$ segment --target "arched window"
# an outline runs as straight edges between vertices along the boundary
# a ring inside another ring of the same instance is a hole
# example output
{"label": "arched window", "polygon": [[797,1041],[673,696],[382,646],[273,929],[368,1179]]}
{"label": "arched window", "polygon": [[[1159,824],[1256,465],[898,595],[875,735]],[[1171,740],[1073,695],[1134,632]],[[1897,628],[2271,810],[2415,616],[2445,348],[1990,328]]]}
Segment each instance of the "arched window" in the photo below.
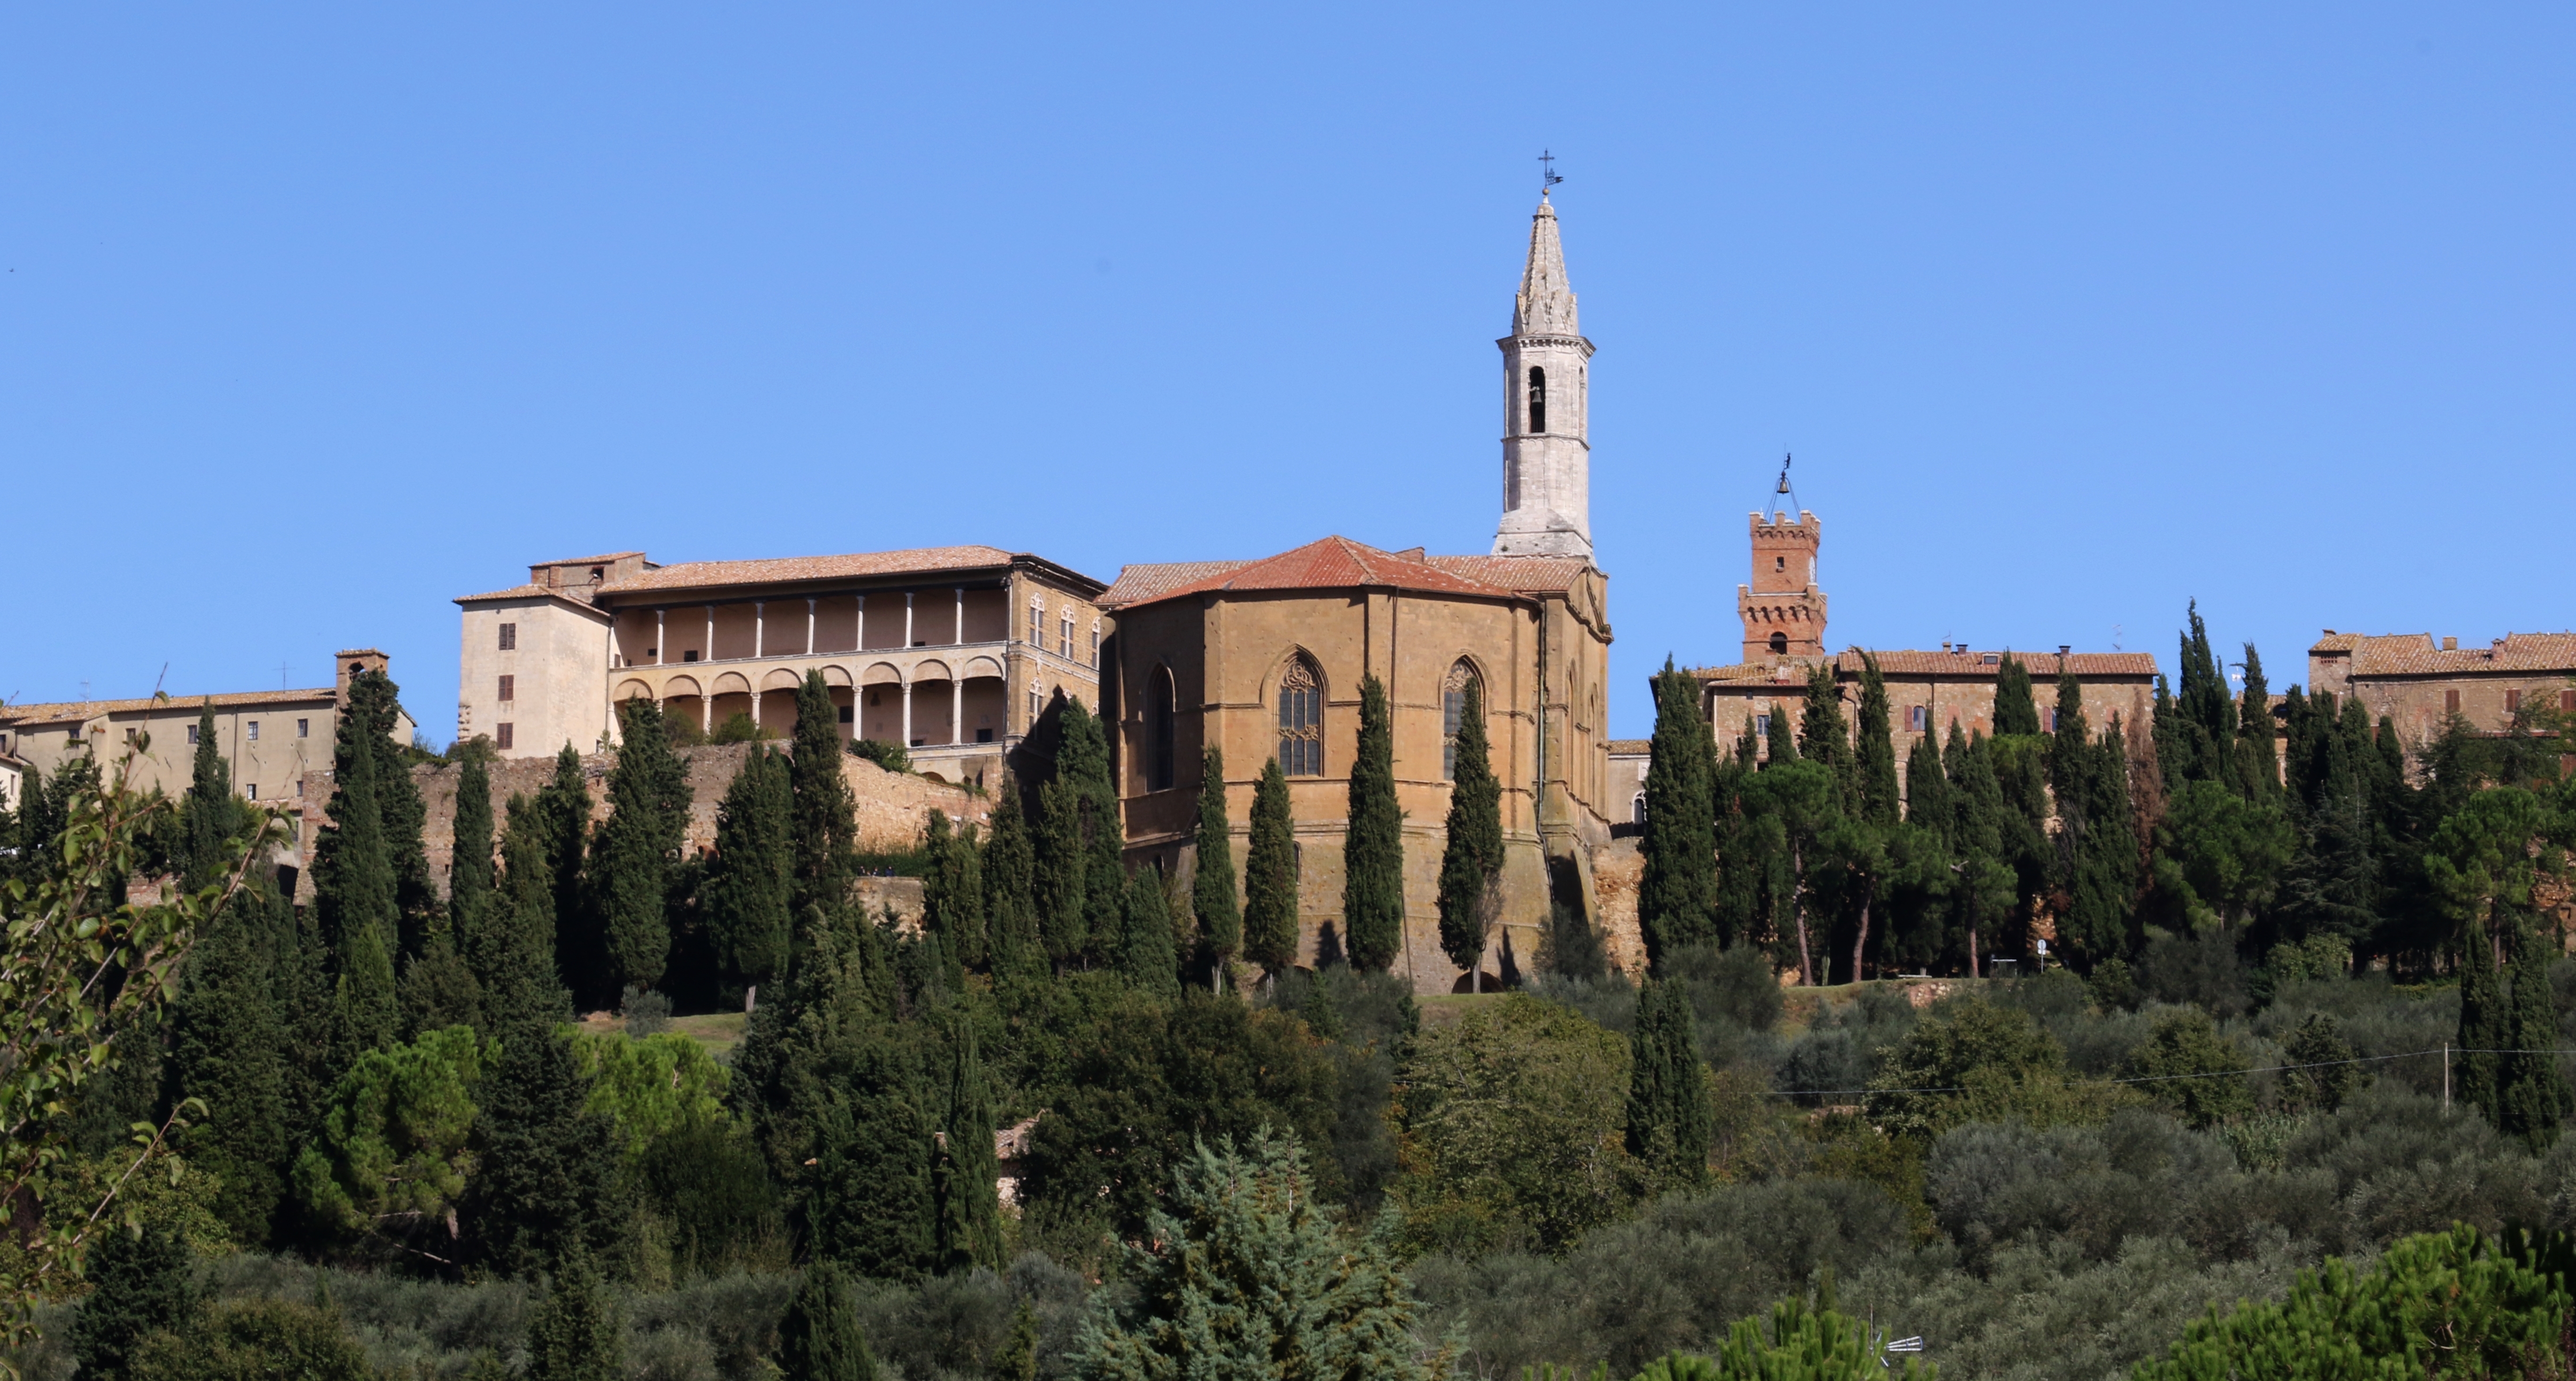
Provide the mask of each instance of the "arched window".
{"label": "arched window", "polygon": [[1444,760],[1444,779],[1456,780],[1456,742],[1461,726],[1467,689],[1477,678],[1471,663],[1461,658],[1450,670],[1444,682],[1443,700],[1444,710],[1443,744]]}
{"label": "arched window", "polygon": [[1157,667],[1152,674],[1148,689],[1147,719],[1148,747],[1147,765],[1148,773],[1147,790],[1154,791],[1170,789],[1176,782],[1176,710],[1174,678],[1167,667]]}
{"label": "arched window", "polygon": [[1545,371],[1541,368],[1532,367],[1528,372],[1527,404],[1528,432],[1541,434],[1547,430],[1546,408],[1547,404]]}
{"label": "arched window", "polygon": [[1646,795],[1642,792],[1638,792],[1632,802],[1632,823],[1641,826],[1646,822]]}
{"label": "arched window", "polygon": [[1776,654],[1784,654],[1788,649],[1788,639],[1785,632],[1774,632],[1769,639],[1769,646],[1771,651]]}
{"label": "arched window", "polygon": [[1292,662],[1282,677],[1279,690],[1279,760],[1286,776],[1321,775],[1324,769],[1321,736],[1321,696],[1319,679],[1310,664],[1300,657]]}

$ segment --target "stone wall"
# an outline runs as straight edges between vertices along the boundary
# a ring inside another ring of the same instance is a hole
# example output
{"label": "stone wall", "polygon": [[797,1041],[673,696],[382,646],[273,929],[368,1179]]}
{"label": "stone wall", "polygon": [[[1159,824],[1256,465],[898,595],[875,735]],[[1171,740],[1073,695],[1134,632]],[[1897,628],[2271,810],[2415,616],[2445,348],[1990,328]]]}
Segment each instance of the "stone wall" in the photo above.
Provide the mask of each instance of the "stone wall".
{"label": "stone wall", "polygon": [[[929,808],[941,809],[951,817],[981,824],[989,821],[990,798],[916,776],[890,772],[859,758],[843,756],[842,769],[854,797],[857,847],[864,852],[901,851],[921,841]],[[683,849],[692,856],[713,849],[719,803],[751,751],[750,744],[677,749],[687,764],[692,800]],[[426,806],[424,844],[435,883],[443,895],[453,850],[456,786],[462,772],[457,766],[438,764],[411,769]],[[505,823],[508,803],[515,794],[533,798],[555,775],[553,758],[499,760],[490,764],[492,810],[496,831]],[[300,840],[308,847],[328,818],[325,810],[332,788],[330,773],[317,770],[305,778]],[[608,816],[606,776],[614,755],[594,754],[581,759],[594,826]],[[311,900],[310,870],[299,880],[298,901]],[[902,913],[906,902],[888,895]],[[919,903],[913,899],[909,908],[917,916]]]}

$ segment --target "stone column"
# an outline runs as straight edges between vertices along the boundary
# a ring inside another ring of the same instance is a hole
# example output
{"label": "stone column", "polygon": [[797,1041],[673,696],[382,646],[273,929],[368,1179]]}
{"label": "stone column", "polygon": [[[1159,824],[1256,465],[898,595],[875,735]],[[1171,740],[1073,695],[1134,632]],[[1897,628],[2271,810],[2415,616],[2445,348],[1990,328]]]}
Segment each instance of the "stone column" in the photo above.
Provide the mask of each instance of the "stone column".
{"label": "stone column", "polygon": [[855,632],[856,646],[853,651],[865,651],[865,632],[867,596],[862,593],[856,597],[857,608]]}
{"label": "stone column", "polygon": [[656,647],[654,652],[656,666],[664,664],[665,629],[665,609],[657,606],[656,611]]}
{"label": "stone column", "polygon": [[913,683],[908,679],[901,684],[901,725],[900,734],[902,745],[908,749],[912,741],[911,729],[912,725],[912,699]]}
{"label": "stone column", "polygon": [[[755,601],[755,660],[765,655],[764,645],[765,641],[765,601]],[[757,699],[757,691],[755,691],[755,704]]]}
{"label": "stone column", "polygon": [[908,649],[915,643],[913,618],[914,593],[907,590],[905,594],[905,615],[903,645]]}
{"label": "stone column", "polygon": [[705,618],[705,634],[701,661],[708,662],[715,660],[713,653],[713,618],[714,606],[709,604],[704,606]]}
{"label": "stone column", "polygon": [[712,733],[712,694],[710,684],[702,685],[700,694],[702,718],[701,730],[702,736]]}
{"label": "stone column", "polygon": [[805,655],[812,656],[815,648],[815,624],[817,599],[809,597],[806,602],[807,608]]}
{"label": "stone column", "polygon": [[963,645],[963,609],[965,589],[958,586],[954,591],[956,599],[954,643]]}
{"label": "stone column", "polygon": [[963,731],[962,714],[962,677],[952,670],[951,684],[952,688],[952,744],[962,744],[966,742]]}
{"label": "stone column", "polygon": [[761,705],[763,692],[756,688],[750,692],[751,708],[751,718],[756,731],[761,724]]}

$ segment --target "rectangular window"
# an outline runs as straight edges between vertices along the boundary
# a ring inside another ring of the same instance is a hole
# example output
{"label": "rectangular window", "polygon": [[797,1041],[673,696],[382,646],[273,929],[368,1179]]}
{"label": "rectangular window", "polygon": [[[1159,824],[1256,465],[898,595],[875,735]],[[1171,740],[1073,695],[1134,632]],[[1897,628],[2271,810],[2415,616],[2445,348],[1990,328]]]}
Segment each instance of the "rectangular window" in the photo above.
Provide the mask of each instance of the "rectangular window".
{"label": "rectangular window", "polygon": [[514,702],[515,675],[500,675],[498,679],[498,699],[503,702]]}
{"label": "rectangular window", "polygon": [[2518,711],[2521,705],[2521,691],[2510,689],[2505,692],[2505,707],[2508,713]]}
{"label": "rectangular window", "polygon": [[245,785],[245,794],[248,799],[254,800],[258,799],[257,787],[255,783],[250,783]]}
{"label": "rectangular window", "polygon": [[516,650],[517,625],[513,622],[498,624],[498,650]]}
{"label": "rectangular window", "polygon": [[190,746],[196,746],[200,743],[199,725],[192,723],[187,726],[187,740]]}
{"label": "rectangular window", "polygon": [[303,782],[299,779],[296,793],[299,798],[303,798],[305,794],[305,787]]}
{"label": "rectangular window", "polygon": [[309,719],[299,718],[296,722],[296,737],[305,738],[309,737],[310,728]]}
{"label": "rectangular window", "polygon": [[124,738],[126,742],[131,743],[137,738],[137,730],[133,727],[126,727],[124,730]]}
{"label": "rectangular window", "polygon": [[2051,733],[2055,732],[2057,725],[2057,710],[2052,707],[2045,711],[2046,731]]}
{"label": "rectangular window", "polygon": [[683,662],[693,663],[698,661],[700,655],[698,649],[683,650],[682,657]]}
{"label": "rectangular window", "polygon": [[846,724],[854,723],[854,706],[846,705],[838,707],[837,719],[839,723]]}
{"label": "rectangular window", "polygon": [[1770,716],[1766,714],[1757,714],[1755,718],[1755,735],[1757,739],[1767,741],[1770,728]]}
{"label": "rectangular window", "polygon": [[2457,714],[2460,710],[2460,692],[2454,688],[2445,692],[2446,713]]}
{"label": "rectangular window", "polygon": [[247,739],[254,742],[259,741],[259,721],[247,721],[244,726]]}
{"label": "rectangular window", "polygon": [[1909,708],[1909,731],[1921,733],[1926,730],[1928,719],[1928,707],[1918,705]]}
{"label": "rectangular window", "polygon": [[[2559,692],[2559,708],[2562,713],[2576,713],[2576,690],[2568,690]],[[5,741],[0,741],[0,747],[5,747]]]}
{"label": "rectangular window", "polygon": [[1069,612],[1060,617],[1059,655],[1070,661],[1073,656],[1073,621]]}
{"label": "rectangular window", "polygon": [[976,729],[976,743],[993,743],[993,731],[989,726]]}
{"label": "rectangular window", "polygon": [[495,744],[500,749],[507,750],[514,748],[514,724],[506,721],[495,725]]}

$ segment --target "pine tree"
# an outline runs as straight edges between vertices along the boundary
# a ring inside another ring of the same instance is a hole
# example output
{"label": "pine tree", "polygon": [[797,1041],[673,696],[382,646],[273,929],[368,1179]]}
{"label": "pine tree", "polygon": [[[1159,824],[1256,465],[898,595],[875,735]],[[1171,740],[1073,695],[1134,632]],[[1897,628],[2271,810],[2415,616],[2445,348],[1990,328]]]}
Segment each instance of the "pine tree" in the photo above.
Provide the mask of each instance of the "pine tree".
{"label": "pine tree", "polygon": [[1028,975],[1045,970],[1045,952],[1037,930],[1037,914],[1033,878],[1034,856],[1018,781],[1006,775],[998,789],[984,859],[988,918],[996,975]]}
{"label": "pine tree", "polygon": [[780,1327],[779,1364],[784,1381],[875,1381],[879,1374],[858,1320],[849,1287],[839,1266],[827,1259],[814,1262],[806,1270]]}
{"label": "pine tree", "polygon": [[521,795],[510,800],[502,847],[503,873],[495,892],[479,910],[476,928],[460,938],[459,948],[480,989],[484,1008],[483,1032],[498,1035],[524,1024],[548,1022],[563,1014],[567,998],[559,979],[556,950],[555,873],[548,851],[553,833],[547,811]]}
{"label": "pine tree", "polygon": [[166,1070],[173,1101],[194,1096],[205,1105],[205,1114],[182,1132],[177,1145],[190,1162],[215,1177],[219,1187],[213,1209],[237,1244],[254,1249],[268,1244],[272,1217],[284,1189],[281,1170],[289,1151],[282,1052],[287,1044],[272,992],[272,970],[277,961],[270,930],[272,916],[262,900],[245,895],[210,921],[190,954],[184,986],[170,1008],[171,1044]]}
{"label": "pine tree", "polygon": [[1245,888],[1244,951],[1247,961],[1260,965],[1273,980],[1296,962],[1298,947],[1298,875],[1289,787],[1276,756],[1267,759],[1255,789],[1248,840]]}
{"label": "pine tree", "polygon": [[2456,1095],[2459,1101],[2480,1111],[2492,1122],[2501,1124],[2502,1056],[2496,1052],[2507,1047],[2512,1039],[2512,1017],[2496,973],[2495,944],[2484,916],[2473,917],[2465,928],[2459,949],[2460,1005],[2456,1038],[2457,1058]]}
{"label": "pine tree", "polygon": [[317,907],[332,953],[337,1010],[332,1041],[337,1066],[345,1068],[360,1051],[393,1043],[400,1027],[392,955],[397,930],[396,881],[387,856],[378,793],[381,762],[370,741],[372,717],[353,713],[339,716],[334,753],[334,791],[328,807],[331,823],[320,830],[314,860]]}
{"label": "pine tree", "polygon": [[2537,1155],[2556,1141],[2567,1102],[2553,1051],[2559,1043],[2559,1027],[2549,969],[2552,956],[2548,937],[2532,917],[2516,927],[2511,969],[2511,1006],[2508,1047],[2517,1053],[2501,1057],[2498,1130],[2522,1138]]}
{"label": "pine tree", "polygon": [[1946,834],[1952,823],[1952,809],[1938,732],[1926,732],[1909,750],[1906,778],[1905,821]]}
{"label": "pine tree", "polygon": [[1004,1267],[1004,1239],[997,1193],[996,1118],[991,1090],[977,1046],[972,1021],[959,1020],[951,1043],[951,1071],[942,1129],[944,1136],[933,1180],[938,1203],[938,1269],[944,1273],[980,1268],[997,1271]]}
{"label": "pine tree", "polygon": [[1503,839],[1499,808],[1500,787],[1491,770],[1480,682],[1470,678],[1464,688],[1462,708],[1455,743],[1454,766],[1438,894],[1441,942],[1445,955],[1471,975],[1471,988],[1481,992],[1481,963],[1499,901],[1499,882],[1503,859]]}
{"label": "pine tree", "polygon": [[1900,790],[1892,734],[1892,719],[1885,679],[1873,654],[1863,653],[1862,692],[1857,716],[1858,814],[1866,823],[1883,827],[1897,825],[1901,809]]}
{"label": "pine tree", "polygon": [[2041,725],[2035,701],[2031,677],[2023,663],[2008,650],[2002,656],[1997,677],[1992,723],[1996,735],[2035,735],[2041,732]]}
{"label": "pine tree", "polygon": [[449,911],[452,933],[459,938],[474,932],[477,916],[495,889],[494,831],[489,774],[485,754],[467,749],[459,770],[453,818],[449,897]]}
{"label": "pine tree", "polygon": [[1168,1000],[1180,997],[1176,949],[1171,918],[1159,869],[1148,863],[1128,878],[1124,890],[1118,963],[1119,971],[1136,987]]}
{"label": "pine tree", "polygon": [[1405,914],[1403,890],[1402,816],[1395,797],[1390,707],[1384,685],[1372,674],[1363,677],[1357,745],[1348,788],[1348,819],[1344,849],[1344,931],[1353,968],[1369,972],[1386,972],[1402,949]]}
{"label": "pine tree", "polygon": [[1696,1046],[1693,1017],[1687,996],[1667,984],[1652,981],[1640,992],[1631,1042],[1632,1057],[1627,1105],[1627,1149],[1667,1184],[1696,1188],[1707,1183],[1707,1152],[1712,1132],[1712,1116]]}
{"label": "pine tree", "polygon": [[1026,1298],[1021,1298],[1014,1311],[1011,1332],[1002,1349],[995,1358],[990,1370],[993,1381],[1037,1381],[1040,1332],[1034,1310]]}
{"label": "pine tree", "polygon": [[[526,823],[535,830],[551,902],[548,918],[550,947],[557,958],[562,982],[580,1010],[590,1010],[616,999],[602,909],[597,905],[584,864],[591,833],[592,802],[581,756],[567,743],[557,754],[553,777],[537,794]],[[514,801],[511,824],[516,826],[520,816]]]}
{"label": "pine tree", "polygon": [[1243,945],[1243,922],[1232,859],[1231,830],[1221,749],[1210,745],[1204,752],[1194,847],[1192,910],[1202,947],[1211,961],[1211,989],[1222,991],[1227,963]]}
{"label": "pine tree", "polygon": [[553,1266],[544,1295],[528,1324],[525,1381],[624,1381],[623,1328],[617,1303],[602,1281],[589,1252],[575,1246]]}
{"label": "pine tree", "polygon": [[229,862],[227,842],[242,829],[242,814],[232,794],[228,767],[217,749],[214,716],[209,698],[201,709],[190,784],[184,809],[185,855],[180,861],[182,886],[192,892],[221,881]]}
{"label": "pine tree", "polygon": [[1701,713],[1698,684],[1686,673],[1676,669],[1670,656],[1653,680],[1656,717],[1645,781],[1646,815],[1640,846],[1644,869],[1638,892],[1638,914],[1649,963],[1659,968],[1671,952],[1714,938],[1717,928],[1718,852],[1713,791],[1714,750],[1706,717]]}
{"label": "pine tree", "polygon": [[542,1021],[522,1021],[502,1030],[500,1063],[484,1082],[473,1135],[477,1169],[468,1185],[464,1227],[478,1261],[501,1274],[525,1277],[581,1252],[609,1253],[625,1220],[613,1124],[605,1114],[589,1110],[590,1082],[582,1073],[569,1040]]}
{"label": "pine tree", "polygon": [[830,702],[829,689],[818,670],[809,671],[797,694],[797,717],[790,770],[793,811],[794,888],[790,907],[800,916],[811,905],[834,911],[847,901],[856,833],[854,800],[841,761],[844,754],[837,729],[837,708]]}
{"label": "pine tree", "polygon": [[718,961],[727,980],[753,987],[775,983],[787,970],[791,937],[792,860],[790,842],[792,795],[787,762],[765,745],[754,745],[718,807],[715,848],[702,889],[702,904]]}
{"label": "pine tree", "polygon": [[105,1227],[85,1266],[92,1287],[72,1323],[70,1341],[82,1377],[92,1381],[124,1381],[141,1342],[157,1332],[186,1330],[199,1306],[193,1259],[188,1245],[165,1226],[156,1224],[134,1231]]}
{"label": "pine tree", "polygon": [[[683,841],[690,798],[685,764],[670,747],[662,714],[653,700],[638,698],[621,704],[621,740],[607,778],[610,815],[595,832],[590,857],[591,890],[600,913],[606,949],[606,996],[659,984],[669,960],[671,937],[668,916],[670,879]],[[838,769],[837,734],[831,760]],[[819,671],[808,675],[819,685]]]}

